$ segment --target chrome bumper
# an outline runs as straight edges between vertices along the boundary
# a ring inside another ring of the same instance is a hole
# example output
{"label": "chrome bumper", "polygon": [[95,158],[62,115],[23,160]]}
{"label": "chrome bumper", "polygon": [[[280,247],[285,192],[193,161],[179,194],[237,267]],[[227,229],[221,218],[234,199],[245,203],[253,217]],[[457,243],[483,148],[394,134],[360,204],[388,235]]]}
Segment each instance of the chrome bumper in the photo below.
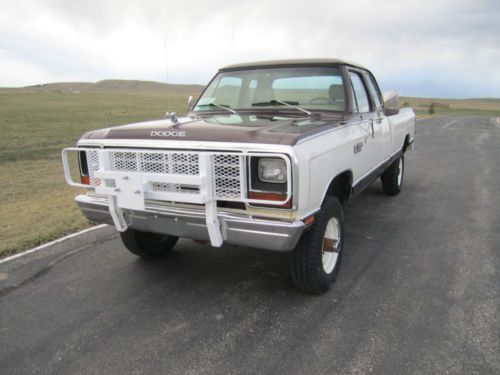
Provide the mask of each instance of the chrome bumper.
{"label": "chrome bumper", "polygon": [[[224,242],[233,245],[241,245],[275,251],[290,251],[294,249],[304,230],[304,223],[300,221],[290,222],[274,220],[257,219],[244,215],[222,212],[218,212],[221,233]],[[204,210],[154,206],[146,204],[146,211],[124,210],[124,217],[127,223],[128,227],[142,231],[165,234],[197,240],[210,240]],[[75,200],[86,217],[91,221],[113,225],[113,222],[106,199],[97,198],[85,195],[78,195]]]}

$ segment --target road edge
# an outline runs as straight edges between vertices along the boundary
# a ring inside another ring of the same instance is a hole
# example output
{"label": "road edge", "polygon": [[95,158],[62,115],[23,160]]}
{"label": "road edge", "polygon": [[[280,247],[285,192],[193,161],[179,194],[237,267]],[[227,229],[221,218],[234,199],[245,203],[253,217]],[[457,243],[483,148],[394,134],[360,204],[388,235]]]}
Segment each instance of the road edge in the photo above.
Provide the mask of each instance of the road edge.
{"label": "road edge", "polygon": [[38,251],[59,243],[63,242],[67,240],[89,232],[103,228],[107,226],[107,224],[100,224],[95,226],[78,231],[49,242],[45,243],[34,248],[29,249],[2,259],[0,259],[0,264],[2,264],[12,260],[17,259],[26,255],[34,253]]}

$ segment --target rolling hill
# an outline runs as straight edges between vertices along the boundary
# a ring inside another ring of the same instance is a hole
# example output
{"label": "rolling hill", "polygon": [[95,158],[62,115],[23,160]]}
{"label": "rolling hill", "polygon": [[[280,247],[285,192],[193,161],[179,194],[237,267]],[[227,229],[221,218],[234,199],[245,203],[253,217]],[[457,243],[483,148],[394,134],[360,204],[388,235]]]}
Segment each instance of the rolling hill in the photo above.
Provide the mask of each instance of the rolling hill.
{"label": "rolling hill", "polygon": [[169,84],[152,81],[128,80],[116,80],[111,79],[95,82],[97,83],[83,82],[63,82],[42,84],[17,88],[4,88],[1,90],[9,90],[21,92],[56,92],[91,93],[112,93],[135,94],[174,93],[180,95],[189,95],[201,92],[204,86],[189,84]]}

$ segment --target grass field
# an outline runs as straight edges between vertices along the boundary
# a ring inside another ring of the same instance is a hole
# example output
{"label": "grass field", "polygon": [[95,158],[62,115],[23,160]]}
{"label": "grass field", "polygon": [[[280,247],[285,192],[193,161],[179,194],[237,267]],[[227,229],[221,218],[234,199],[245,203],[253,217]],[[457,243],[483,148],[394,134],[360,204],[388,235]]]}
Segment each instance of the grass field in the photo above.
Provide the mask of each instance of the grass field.
{"label": "grass field", "polygon": [[[46,242],[90,225],[72,201],[78,190],[67,186],[63,177],[60,155],[61,148],[74,145],[80,135],[89,130],[132,122],[162,118],[167,110],[183,113],[186,109],[186,99],[189,94],[195,95],[201,90],[199,86],[168,86],[152,82],[128,81],[103,81],[94,85],[86,83],[72,84],[55,84],[24,89],[0,89],[0,210],[1,214],[0,237],[0,257]],[[401,98],[402,103],[407,102],[414,107],[420,116],[428,116],[427,110],[430,102],[434,101],[437,115],[454,115],[481,114],[500,117],[500,100],[471,100],[463,101],[435,99]]]}
{"label": "grass field", "polygon": [[181,113],[186,111],[187,103],[187,95],[179,95],[147,92],[138,94],[49,92],[25,92],[17,90],[0,90],[0,210],[1,214],[0,235],[0,257],[46,242],[90,225],[73,202],[73,198],[79,190],[67,186],[64,180],[60,158],[61,148],[74,145],[80,135],[89,130],[132,122],[162,118],[168,109]]}

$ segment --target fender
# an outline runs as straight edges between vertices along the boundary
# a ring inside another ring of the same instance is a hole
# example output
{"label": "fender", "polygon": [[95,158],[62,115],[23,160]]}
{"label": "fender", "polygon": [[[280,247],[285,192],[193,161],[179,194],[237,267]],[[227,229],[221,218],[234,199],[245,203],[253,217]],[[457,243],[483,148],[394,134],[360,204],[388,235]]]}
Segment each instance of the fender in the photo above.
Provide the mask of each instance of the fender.
{"label": "fender", "polygon": [[349,198],[352,194],[352,182],[353,184],[352,177],[353,173],[351,168],[346,168],[335,174],[329,181],[323,192],[321,202],[325,201],[326,195],[331,185],[336,178],[343,174],[347,172],[350,173],[351,177],[351,188],[349,194]]}

